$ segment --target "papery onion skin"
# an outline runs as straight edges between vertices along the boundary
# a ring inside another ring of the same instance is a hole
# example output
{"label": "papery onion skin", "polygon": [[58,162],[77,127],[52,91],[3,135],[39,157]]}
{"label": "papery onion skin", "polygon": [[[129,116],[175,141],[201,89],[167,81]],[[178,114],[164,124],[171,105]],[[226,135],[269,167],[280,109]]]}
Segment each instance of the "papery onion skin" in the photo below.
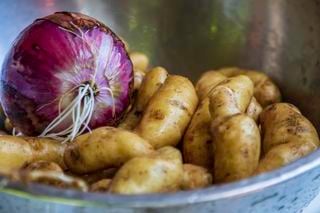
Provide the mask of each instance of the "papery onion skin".
{"label": "papery onion skin", "polygon": [[[133,67],[122,41],[107,26],[92,18],[79,13],[59,12],[37,20],[23,31],[15,41],[4,61],[1,74],[0,97],[4,111],[15,127],[25,135],[39,135],[54,118],[58,116],[59,102],[61,96],[82,83],[94,81],[97,92],[95,99],[95,108],[88,127],[92,129],[102,126],[116,126],[121,119],[126,109],[130,105],[133,88]],[[69,104],[77,93],[71,95],[63,99],[62,108]],[[59,126],[57,131],[71,124],[71,120],[63,126]],[[105,88],[110,88],[114,96],[113,100],[111,93]]]}

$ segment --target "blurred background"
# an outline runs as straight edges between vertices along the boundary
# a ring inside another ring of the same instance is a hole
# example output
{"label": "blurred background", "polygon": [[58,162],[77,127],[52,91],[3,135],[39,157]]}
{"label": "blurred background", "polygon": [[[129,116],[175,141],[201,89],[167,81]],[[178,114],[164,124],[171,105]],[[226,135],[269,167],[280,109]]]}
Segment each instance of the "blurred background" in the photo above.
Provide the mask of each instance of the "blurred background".
{"label": "blurred background", "polygon": [[[6,53],[21,30],[38,18],[57,11],[78,11],[93,17],[103,22],[128,42],[131,50],[144,52],[149,56],[153,65],[160,65],[165,67],[172,73],[185,75],[195,81],[204,71],[229,66],[239,66],[244,68],[261,70],[273,78],[275,82],[279,84],[285,99],[298,106],[309,119],[320,129],[320,94],[320,0],[177,0],[171,1],[165,0],[51,0],[0,0],[0,21],[1,25],[0,42],[0,66]],[[315,200],[313,212],[319,212],[319,202]]]}
{"label": "blurred background", "polygon": [[78,11],[101,20],[129,43],[131,50],[141,51],[149,56],[153,65],[161,65],[165,67],[172,73],[183,74],[195,81],[203,71],[228,66],[240,66],[244,68],[257,69],[264,71],[277,82],[288,101],[298,105],[311,120],[319,127],[320,111],[317,107],[320,103],[320,96],[315,95],[319,88],[320,77],[319,73],[320,65],[320,0],[301,1],[277,0],[177,0],[172,1],[158,0],[62,0],[30,0],[26,1],[10,0],[0,0],[1,31],[0,36],[0,64],[13,41],[20,31],[35,19],[57,11]]}

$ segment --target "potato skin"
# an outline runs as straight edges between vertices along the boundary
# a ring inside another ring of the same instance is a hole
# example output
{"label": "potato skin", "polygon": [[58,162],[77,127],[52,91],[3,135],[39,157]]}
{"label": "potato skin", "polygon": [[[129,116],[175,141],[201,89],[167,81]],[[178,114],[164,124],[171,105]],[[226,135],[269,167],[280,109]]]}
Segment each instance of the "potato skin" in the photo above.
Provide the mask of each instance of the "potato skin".
{"label": "potato skin", "polygon": [[59,142],[51,139],[44,138],[22,137],[5,135],[0,137],[0,172],[6,174],[7,174],[16,170],[27,164],[37,161],[42,160],[50,161],[58,163],[61,167],[65,167],[63,160],[63,154],[65,146]]}
{"label": "potato skin", "polygon": [[284,103],[279,103],[268,106],[261,114],[260,117],[262,136],[263,134],[263,149],[264,155],[257,170],[257,174],[275,169],[285,165],[306,155],[316,150],[319,145],[319,138],[316,130],[309,120],[302,115],[297,108],[290,104]]}
{"label": "potato skin", "polygon": [[96,171],[91,173],[83,174],[85,175],[77,175],[70,173],[69,173],[71,176],[75,176],[80,178],[87,182],[88,184],[92,184],[100,180],[105,179],[112,179],[117,171],[119,169],[117,168],[108,168],[108,169]]}
{"label": "potato skin", "polygon": [[31,182],[35,182],[53,186],[61,188],[73,188],[82,190],[87,191],[87,185],[83,180],[76,177],[69,176],[64,174],[62,168],[57,164],[53,162],[45,161],[36,161],[19,170],[19,171],[11,174],[11,179],[17,181],[22,181],[27,183]]}
{"label": "potato skin", "polygon": [[143,157],[137,157],[132,159],[123,165],[116,174],[111,183],[110,188],[110,192],[114,193],[127,194],[144,194],[149,193],[172,192],[178,190],[181,184],[183,176],[182,160],[181,153],[176,149],[172,147],[164,147],[159,149],[157,154],[153,156]]}
{"label": "potato skin", "polygon": [[237,114],[232,116],[226,117],[217,125],[212,125],[212,132],[214,144],[214,183],[224,183],[239,180],[251,176],[257,167],[258,165],[260,154],[260,132],[254,120],[245,114]]}
{"label": "potato skin", "polygon": [[259,116],[260,114],[263,110],[262,106],[259,104],[255,97],[252,97],[252,98],[247,109],[246,108],[246,113],[249,117],[253,118],[256,122],[258,122]]}
{"label": "potato skin", "polygon": [[56,163],[47,161],[39,160],[41,161],[37,161],[25,166],[25,167],[20,170],[27,171],[33,171],[37,170],[46,171],[52,171],[63,172],[62,168]]}
{"label": "potato skin", "polygon": [[213,162],[212,143],[212,139],[210,129],[211,120],[211,116],[209,110],[209,98],[205,98],[200,104],[197,109],[193,116],[189,126],[184,136],[183,143],[183,152],[184,162],[204,167],[211,170]]}
{"label": "potato skin", "polygon": [[187,78],[176,75],[171,75],[166,80],[162,87],[159,90],[151,99],[143,114],[142,118],[135,131],[140,136],[150,142],[153,147],[157,149],[169,145],[175,146],[181,140],[194,112],[196,109],[198,102],[198,98],[191,82]]}
{"label": "potato skin", "polygon": [[247,71],[246,75],[253,81],[255,86],[254,95],[260,104],[264,107],[265,107],[271,104],[280,102],[282,98],[281,94],[279,89],[275,84],[268,76],[263,73],[254,71]]}
{"label": "potato skin", "polygon": [[137,94],[136,100],[132,109],[128,114],[124,120],[120,123],[119,127],[124,129],[131,130],[135,128],[139,122],[141,118],[142,114],[150,100],[163,84],[168,76],[168,73],[164,68],[160,67],[155,67],[145,75],[144,79],[142,82]]}
{"label": "potato skin", "polygon": [[278,103],[280,104],[275,104],[268,107],[261,113],[260,118],[261,128],[263,135],[263,152],[266,153],[275,146],[286,143],[296,141],[310,142],[317,146],[319,145],[319,140],[316,129],[313,126],[293,105],[284,103]]}
{"label": "potato skin", "polygon": [[109,188],[111,184],[112,179],[102,179],[94,183],[90,186],[90,191],[93,192],[108,192]]}
{"label": "potato skin", "polygon": [[145,72],[144,72],[140,70],[134,70],[134,90],[138,90],[140,87],[145,76]]}
{"label": "potato skin", "polygon": [[81,179],[74,177],[66,175],[61,171],[49,171],[43,170],[39,169],[41,170],[24,170],[19,172],[18,176],[15,177],[16,179],[26,183],[33,182],[40,183],[53,186],[60,188],[67,189],[67,188],[76,189],[83,191],[88,191],[88,187],[86,183]]}
{"label": "potato skin", "polygon": [[111,127],[102,127],[92,131],[91,133],[87,133],[77,137],[73,142],[67,145],[64,155],[64,160],[71,172],[78,174],[82,174],[108,168],[119,167],[131,158],[150,154],[154,151],[151,145],[146,141],[134,133],[124,130]]}
{"label": "potato skin", "polygon": [[210,93],[215,86],[216,86],[224,80],[227,78],[222,74],[218,72],[214,71],[208,71],[204,73],[203,73],[200,78],[197,82],[195,88],[200,101],[204,100]]}
{"label": "potato skin", "polygon": [[314,143],[299,141],[293,141],[295,142],[290,142],[285,144],[281,144],[277,146],[274,147],[267,152],[261,160],[255,173],[256,174],[258,174],[270,171],[284,166],[309,154],[314,151],[318,148]]}
{"label": "potato skin", "polygon": [[184,190],[189,190],[199,188],[203,188],[211,185],[212,183],[212,176],[208,171],[208,170],[202,167],[190,164],[183,164],[183,180],[181,185],[181,189]]}
{"label": "potato skin", "polygon": [[147,70],[149,63],[149,58],[144,54],[140,52],[131,52],[129,55],[130,58],[132,62],[132,63],[135,71],[137,69],[145,72]]}
{"label": "potato skin", "polygon": [[154,96],[164,83],[169,75],[167,70],[165,68],[161,67],[156,67],[152,69],[146,74],[145,80],[142,83],[140,91],[138,92],[137,103],[137,107],[136,105],[137,110],[141,113],[146,107],[152,97]]}
{"label": "potato skin", "polygon": [[257,100],[261,105],[263,107],[265,107],[271,104],[280,102],[282,98],[281,99],[281,94],[279,89],[273,81],[265,74],[261,72],[252,70],[248,70],[240,69],[236,67],[232,67],[228,68],[224,68],[216,71],[228,77],[231,77],[239,75],[245,75],[251,79],[253,81],[254,85],[254,95]]}
{"label": "potato skin", "polygon": [[218,86],[216,86],[210,94],[210,103],[209,108],[212,120],[217,119],[215,118],[229,116],[239,113],[243,113],[247,108],[253,95],[253,82],[247,77],[243,75],[238,76],[229,78],[220,83]]}
{"label": "potato skin", "polygon": [[177,149],[171,146],[166,146],[159,149],[154,153],[153,157],[163,159],[178,165],[179,164],[182,162],[182,156],[180,150]]}

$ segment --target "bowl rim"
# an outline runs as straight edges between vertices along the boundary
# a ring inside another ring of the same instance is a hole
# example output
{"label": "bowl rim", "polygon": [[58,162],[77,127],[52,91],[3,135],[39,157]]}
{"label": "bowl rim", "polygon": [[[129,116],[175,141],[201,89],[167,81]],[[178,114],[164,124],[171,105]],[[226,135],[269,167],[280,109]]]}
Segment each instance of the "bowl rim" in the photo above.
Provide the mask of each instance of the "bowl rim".
{"label": "bowl rim", "polygon": [[25,184],[18,182],[12,182],[2,175],[0,178],[0,185],[2,185],[0,192],[31,199],[37,199],[60,204],[83,206],[109,206],[123,208],[156,208],[178,206],[205,202],[209,202],[236,197],[243,196],[283,183],[303,174],[319,166],[320,164],[320,149],[307,156],[277,170],[258,175],[244,180],[226,184],[216,185],[207,188],[187,191],[181,191],[174,193],[146,194],[140,195],[121,195],[87,192],[83,192],[75,190],[65,189],[61,189],[41,184],[33,183]]}

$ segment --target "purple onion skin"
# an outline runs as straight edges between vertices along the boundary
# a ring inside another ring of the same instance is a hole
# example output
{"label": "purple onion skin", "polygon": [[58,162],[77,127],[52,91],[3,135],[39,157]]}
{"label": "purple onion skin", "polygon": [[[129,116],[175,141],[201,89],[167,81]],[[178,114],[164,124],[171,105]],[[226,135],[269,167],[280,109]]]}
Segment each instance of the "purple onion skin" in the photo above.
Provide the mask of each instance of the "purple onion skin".
{"label": "purple onion skin", "polygon": [[[15,41],[4,62],[1,74],[0,96],[2,105],[6,114],[17,129],[26,135],[39,135],[52,120],[58,116],[58,103],[62,95],[83,83],[94,80],[97,91],[95,98],[95,108],[89,126],[92,129],[102,126],[114,126],[118,124],[130,103],[133,89],[133,67],[122,41],[107,27],[95,19],[78,13],[59,12],[37,20],[23,31]],[[109,88],[113,91],[115,111],[113,114],[113,100],[110,92],[104,88]],[[64,105],[72,102],[72,97],[64,100]],[[74,91],[71,95],[75,96],[78,92]],[[66,128],[60,125],[59,129]]]}

